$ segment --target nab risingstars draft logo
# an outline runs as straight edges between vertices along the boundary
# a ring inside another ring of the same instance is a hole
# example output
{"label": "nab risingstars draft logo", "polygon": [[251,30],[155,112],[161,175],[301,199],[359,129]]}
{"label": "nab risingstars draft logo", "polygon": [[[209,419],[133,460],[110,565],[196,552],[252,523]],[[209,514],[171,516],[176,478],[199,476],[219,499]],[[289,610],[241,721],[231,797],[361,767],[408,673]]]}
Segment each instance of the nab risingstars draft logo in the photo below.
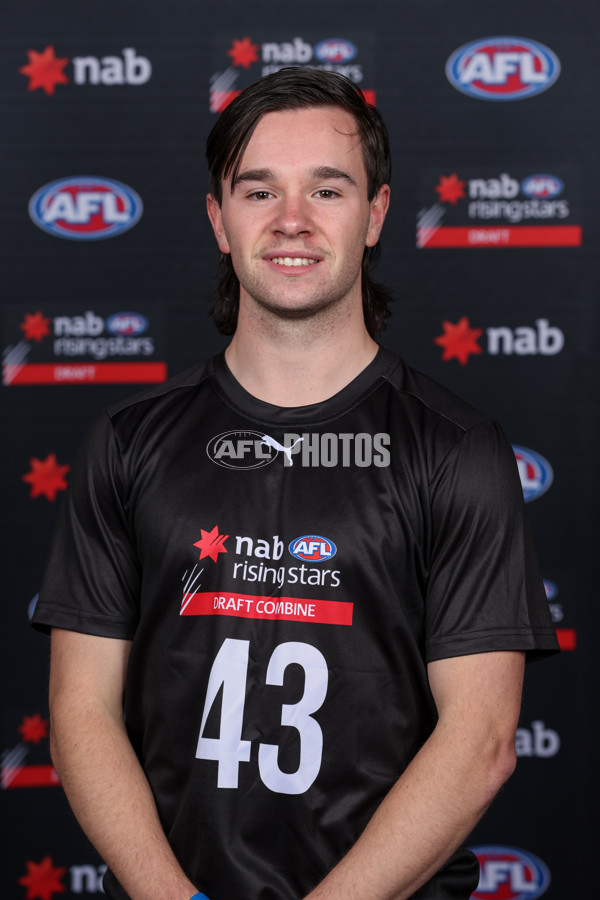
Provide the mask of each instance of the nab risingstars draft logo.
{"label": "nab risingstars draft logo", "polygon": [[[192,546],[200,550],[199,558],[183,572],[180,616],[233,616],[252,619],[289,621],[352,626],[353,602],[308,597],[316,588],[334,591],[340,586],[342,572],[327,565],[339,550],[333,540],[313,532],[295,538],[286,545],[292,561],[285,557],[286,541],[277,534],[259,538],[254,535],[221,533],[216,524],[211,530],[200,529],[201,537]],[[219,565],[198,565],[208,558]],[[224,543],[230,539],[229,549]]]}
{"label": "nab risingstars draft logo", "polygon": [[579,198],[579,173],[573,168],[561,166],[554,168],[527,169],[512,166],[510,172],[480,167],[442,172],[430,168],[420,172],[420,210],[417,216],[416,243],[419,249],[551,247],[579,247],[582,242],[581,216]]}
{"label": "nab risingstars draft logo", "polygon": [[279,33],[267,38],[263,33],[260,40],[247,35],[241,37],[219,36],[214,39],[214,54],[216,70],[210,80],[210,112],[219,113],[246,87],[261,77],[290,66],[303,66],[337,72],[344,75],[361,87],[368,101],[374,105],[376,100],[374,90],[364,87],[365,67],[369,68],[374,55],[372,51],[372,37],[368,34],[334,37],[310,35],[292,36]]}
{"label": "nab risingstars draft logo", "polygon": [[42,310],[23,313],[22,309],[6,310],[6,331],[11,336],[21,333],[21,339],[6,346],[3,355],[2,382],[6,386],[108,383],[156,383],[164,381],[167,376],[166,363],[155,360],[159,339],[149,334],[150,326],[149,317],[133,310],[108,311],[103,318],[92,309],[75,315],[56,314],[46,316]]}
{"label": "nab risingstars draft logo", "polygon": [[70,58],[56,55],[54,45],[50,45],[40,52],[33,49],[27,50],[28,64],[19,68],[19,72],[29,79],[27,88],[29,92],[41,90],[48,96],[53,96],[58,85],[68,85],[71,81],[65,72],[66,67],[72,62],[72,81],[75,85],[104,85],[108,86],[123,85],[139,86],[146,83],[151,77],[152,67],[149,59],[136,53],[135,48],[123,48],[122,56],[108,55],[100,58],[89,55]]}
{"label": "nab risingstars draft logo", "polygon": [[443,333],[434,339],[434,343],[443,348],[442,361],[456,360],[465,367],[472,355],[482,355],[484,350],[478,341],[484,336],[486,354],[493,356],[529,356],[534,355],[553,356],[561,352],[564,346],[565,338],[563,331],[556,326],[551,326],[548,319],[537,319],[534,326],[519,326],[513,329],[507,326],[498,326],[483,328],[471,327],[468,317],[464,316],[456,322],[442,321]]}

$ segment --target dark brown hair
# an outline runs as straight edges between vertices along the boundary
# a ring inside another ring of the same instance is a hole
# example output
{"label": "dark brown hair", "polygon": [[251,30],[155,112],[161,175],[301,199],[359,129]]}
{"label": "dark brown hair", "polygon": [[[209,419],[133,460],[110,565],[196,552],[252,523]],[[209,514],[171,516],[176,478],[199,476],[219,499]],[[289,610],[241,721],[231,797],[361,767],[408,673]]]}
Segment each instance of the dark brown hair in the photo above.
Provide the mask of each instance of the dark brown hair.
{"label": "dark brown hair", "polygon": [[[223,179],[231,177],[232,190],[244,152],[261,117],[266,113],[314,107],[333,106],[342,108],[354,117],[361,143],[367,178],[368,200],[372,200],[383,185],[389,182],[391,173],[389,141],[386,126],[378,110],[367,102],[363,94],[352,81],[336,73],[301,67],[283,69],[265,77],[248,87],[225,108],[212,129],[207,141],[207,157],[210,173],[210,192],[221,205]],[[390,294],[386,287],[371,280],[369,268],[377,261],[380,249],[378,242],[374,247],[365,247],[362,264],[362,293],[365,324],[372,337],[378,337],[389,314]],[[239,300],[239,282],[232,265],[230,254],[221,254],[220,262],[222,273],[211,312],[220,333],[231,335],[236,331]]]}

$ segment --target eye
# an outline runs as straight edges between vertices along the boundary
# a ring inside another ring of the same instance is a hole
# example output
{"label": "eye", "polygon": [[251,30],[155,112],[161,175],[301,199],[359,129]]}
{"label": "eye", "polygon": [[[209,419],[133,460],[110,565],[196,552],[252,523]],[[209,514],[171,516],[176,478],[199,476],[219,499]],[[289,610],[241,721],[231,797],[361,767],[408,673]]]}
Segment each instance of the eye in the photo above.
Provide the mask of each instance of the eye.
{"label": "eye", "polygon": [[333,199],[339,196],[338,192],[337,192],[332,189],[321,189],[316,192],[316,196],[322,199],[328,200]]}
{"label": "eye", "polygon": [[260,201],[266,200],[273,196],[269,191],[265,190],[259,190],[251,192],[248,196],[249,199]]}

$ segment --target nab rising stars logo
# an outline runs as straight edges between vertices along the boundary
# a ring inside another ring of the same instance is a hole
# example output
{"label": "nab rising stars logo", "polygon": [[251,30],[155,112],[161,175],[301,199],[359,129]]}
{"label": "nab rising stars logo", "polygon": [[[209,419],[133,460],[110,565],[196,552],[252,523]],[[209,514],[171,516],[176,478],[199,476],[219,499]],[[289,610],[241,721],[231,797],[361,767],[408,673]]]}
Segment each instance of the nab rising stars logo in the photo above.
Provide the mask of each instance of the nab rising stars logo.
{"label": "nab rising stars logo", "polygon": [[480,39],[459,47],[449,58],[446,65],[446,75],[452,86],[466,95],[479,99],[497,101],[507,101],[523,99],[544,92],[558,79],[561,69],[559,59],[551,49],[536,41],[515,37],[502,37]]}

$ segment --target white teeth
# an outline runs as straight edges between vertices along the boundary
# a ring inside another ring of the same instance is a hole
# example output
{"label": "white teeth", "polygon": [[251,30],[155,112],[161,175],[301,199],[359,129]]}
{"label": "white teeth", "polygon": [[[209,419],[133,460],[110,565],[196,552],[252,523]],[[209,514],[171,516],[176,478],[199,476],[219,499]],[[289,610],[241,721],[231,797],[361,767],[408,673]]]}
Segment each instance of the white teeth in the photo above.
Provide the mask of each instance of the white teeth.
{"label": "white teeth", "polygon": [[298,267],[299,266],[308,266],[317,262],[317,260],[310,258],[300,258],[280,257],[272,258],[271,261],[279,265]]}

